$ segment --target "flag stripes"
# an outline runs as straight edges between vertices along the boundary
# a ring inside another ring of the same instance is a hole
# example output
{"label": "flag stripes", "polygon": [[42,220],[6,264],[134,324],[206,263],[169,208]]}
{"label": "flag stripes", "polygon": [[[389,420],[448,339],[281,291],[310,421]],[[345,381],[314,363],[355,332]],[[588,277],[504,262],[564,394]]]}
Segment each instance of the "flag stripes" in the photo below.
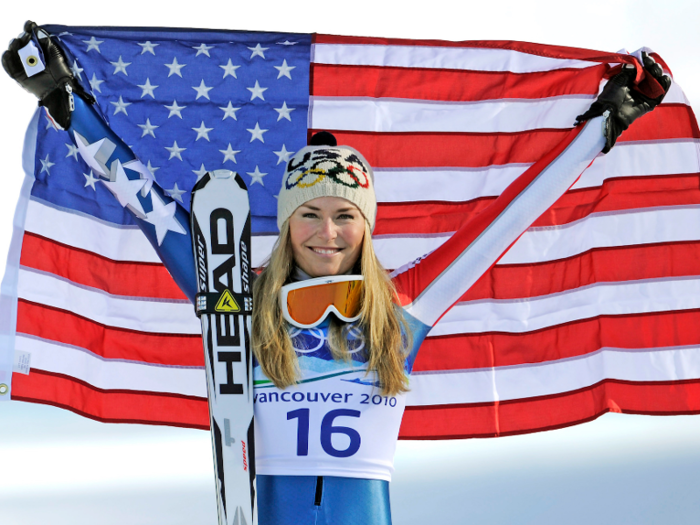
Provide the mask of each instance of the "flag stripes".
{"label": "flag stripes", "polygon": [[[562,427],[592,419],[606,411],[667,414],[700,412],[700,189],[700,130],[681,90],[675,84],[663,104],[624,133],[610,154],[598,157],[568,192],[551,207],[470,290],[458,290],[459,301],[427,336],[416,361],[401,438],[430,439],[503,435]],[[314,35],[311,51],[308,134],[327,128],[342,143],[358,148],[374,168],[379,206],[374,242],[381,264],[394,271],[439,248],[466,222],[479,216],[509,185],[569,137],[575,117],[588,107],[617,64],[634,62],[628,55],[516,42],[441,42]],[[83,212],[49,199],[39,183],[27,213],[18,287],[17,348],[32,352],[32,373],[13,377],[13,398],[62,406],[101,421],[142,422],[208,428],[199,325],[183,296],[140,231],[119,214]],[[277,238],[273,231],[262,228],[252,241],[253,266],[262,265]],[[112,126],[121,126],[123,115],[114,113],[119,95],[97,96]],[[90,66],[85,51],[73,46],[85,74],[112,81],[100,64]],[[158,182],[173,187],[167,170],[181,162],[165,157],[156,174]],[[271,215],[276,189],[264,179],[271,204],[253,206],[256,217]],[[151,136],[137,140],[145,123],[133,121],[135,150],[147,153]],[[210,148],[220,161],[228,142],[212,133]],[[172,144],[171,118],[154,123]],[[195,148],[194,134],[178,145]],[[241,170],[241,166],[225,161],[220,167]],[[206,84],[223,89],[222,77]],[[126,110],[136,114],[137,96]],[[120,75],[120,82],[145,82]],[[207,159],[206,169],[218,168]]]}

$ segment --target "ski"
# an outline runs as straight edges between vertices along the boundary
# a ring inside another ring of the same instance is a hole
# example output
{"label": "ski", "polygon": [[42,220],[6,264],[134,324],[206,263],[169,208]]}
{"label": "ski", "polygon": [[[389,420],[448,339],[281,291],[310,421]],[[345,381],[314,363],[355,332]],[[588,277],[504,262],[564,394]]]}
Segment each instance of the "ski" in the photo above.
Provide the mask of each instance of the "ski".
{"label": "ski", "polygon": [[192,241],[198,282],[195,309],[201,321],[205,357],[212,440],[217,491],[219,525],[253,525],[255,498],[253,483],[255,475],[254,458],[252,355],[250,342],[252,305],[252,290],[250,262],[251,216],[247,189],[241,177],[229,170],[218,170],[204,175],[192,190],[191,213]]}

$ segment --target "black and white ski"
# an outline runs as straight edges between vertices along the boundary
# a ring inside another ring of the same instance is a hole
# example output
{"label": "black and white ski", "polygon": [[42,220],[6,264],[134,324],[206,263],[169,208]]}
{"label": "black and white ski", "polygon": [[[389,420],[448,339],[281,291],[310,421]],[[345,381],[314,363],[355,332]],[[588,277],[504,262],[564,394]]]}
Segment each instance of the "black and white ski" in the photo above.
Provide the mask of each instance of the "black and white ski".
{"label": "black and white ski", "polygon": [[203,176],[192,191],[191,216],[191,227],[198,286],[195,309],[201,320],[206,366],[212,440],[217,487],[219,525],[253,525],[253,512],[255,501],[253,483],[255,475],[254,456],[252,359],[250,340],[251,329],[252,297],[250,261],[251,217],[247,190],[241,176],[227,170],[217,170]]}

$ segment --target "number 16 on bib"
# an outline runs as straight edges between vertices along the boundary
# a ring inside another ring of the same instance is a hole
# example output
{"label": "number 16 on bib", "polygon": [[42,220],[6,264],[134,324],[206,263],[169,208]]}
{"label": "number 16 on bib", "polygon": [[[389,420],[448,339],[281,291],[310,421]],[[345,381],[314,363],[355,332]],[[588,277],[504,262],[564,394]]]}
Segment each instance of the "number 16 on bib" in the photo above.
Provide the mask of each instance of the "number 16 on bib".
{"label": "number 16 on bib", "polygon": [[191,215],[191,227],[198,286],[195,308],[201,322],[205,357],[214,463],[217,483],[219,525],[253,525],[253,512],[255,501],[253,483],[255,475],[254,458],[252,362],[250,339],[252,306],[252,293],[250,275],[250,259],[251,219],[247,188],[240,176],[228,170],[218,170],[207,174],[196,184],[192,192]]}

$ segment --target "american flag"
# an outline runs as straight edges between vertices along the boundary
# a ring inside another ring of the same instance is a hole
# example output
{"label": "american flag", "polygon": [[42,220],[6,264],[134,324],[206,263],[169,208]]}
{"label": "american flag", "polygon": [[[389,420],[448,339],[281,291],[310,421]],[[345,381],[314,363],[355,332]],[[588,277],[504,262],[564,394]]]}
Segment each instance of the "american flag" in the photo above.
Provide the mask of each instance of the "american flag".
{"label": "american flag", "polygon": [[[437,248],[460,226],[493,202],[505,187],[568,135],[575,117],[589,107],[614,65],[632,60],[626,55],[514,42],[444,42],[290,34],[152,29],[47,27],[69,53],[75,74],[96,95],[98,112],[155,176],[157,184],[188,210],[191,186],[208,170],[226,168],[239,172],[249,185],[253,215],[253,263],[260,266],[276,240],[276,199],[285,163],[314,130],[326,129],[363,153],[375,170],[379,208],[374,243],[384,267],[393,270]],[[400,437],[426,439],[505,435],[555,428],[590,420],[607,411],[654,414],[685,414],[700,411],[700,210],[698,129],[691,107],[676,84],[662,105],[627,131],[609,155],[599,157],[574,185],[437,324],[424,343],[416,362]],[[57,405],[102,421],[133,422],[209,428],[199,324],[190,305],[130,216],[79,157],[68,134],[55,130],[41,112],[30,127],[30,153],[36,160],[20,201],[23,228],[21,250],[11,252],[3,289],[16,306],[16,333],[10,349],[20,357],[30,356],[30,372],[13,374],[12,399]]]}

